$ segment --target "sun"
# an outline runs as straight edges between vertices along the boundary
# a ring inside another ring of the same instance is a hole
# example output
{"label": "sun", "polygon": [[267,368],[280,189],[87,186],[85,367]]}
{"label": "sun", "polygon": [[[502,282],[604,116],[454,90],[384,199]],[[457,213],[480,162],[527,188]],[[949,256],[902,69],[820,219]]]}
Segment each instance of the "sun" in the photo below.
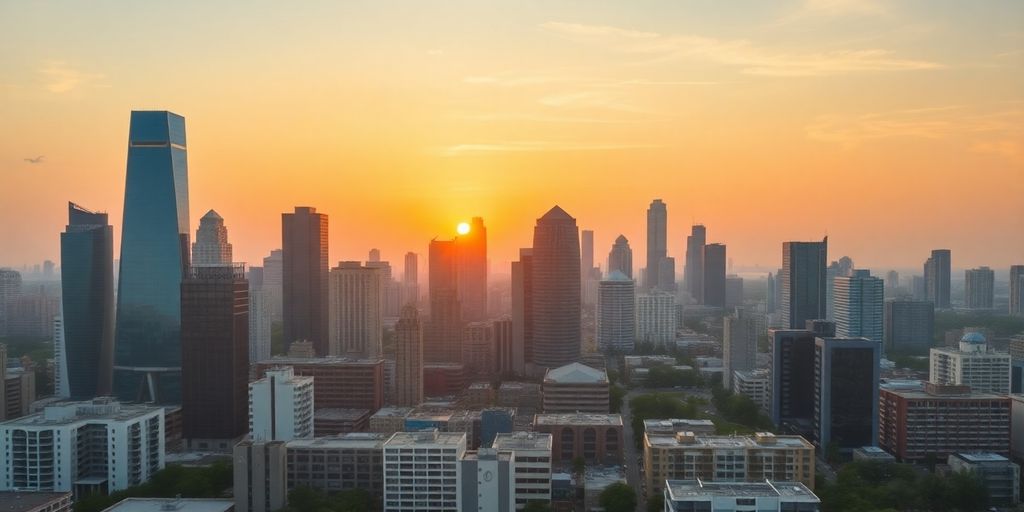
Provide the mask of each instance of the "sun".
{"label": "sun", "polygon": [[467,222],[462,222],[457,225],[457,233],[460,235],[465,235],[469,233],[470,231],[470,226]]}

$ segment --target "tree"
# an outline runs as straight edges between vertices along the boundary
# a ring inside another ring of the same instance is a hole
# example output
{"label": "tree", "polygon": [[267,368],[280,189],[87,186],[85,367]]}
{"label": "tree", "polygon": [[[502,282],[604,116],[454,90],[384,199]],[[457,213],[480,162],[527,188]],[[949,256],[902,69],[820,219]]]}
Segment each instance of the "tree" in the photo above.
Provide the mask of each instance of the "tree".
{"label": "tree", "polygon": [[664,498],[663,494],[657,493],[650,497],[648,501],[647,512],[663,512],[664,508]]}
{"label": "tree", "polygon": [[573,467],[573,471],[577,476],[581,476],[585,473],[586,463],[584,457],[577,457],[572,460]]}
{"label": "tree", "polygon": [[599,502],[602,508],[607,512],[634,512],[637,505],[637,500],[636,491],[626,483],[618,482],[608,486],[600,495]]}

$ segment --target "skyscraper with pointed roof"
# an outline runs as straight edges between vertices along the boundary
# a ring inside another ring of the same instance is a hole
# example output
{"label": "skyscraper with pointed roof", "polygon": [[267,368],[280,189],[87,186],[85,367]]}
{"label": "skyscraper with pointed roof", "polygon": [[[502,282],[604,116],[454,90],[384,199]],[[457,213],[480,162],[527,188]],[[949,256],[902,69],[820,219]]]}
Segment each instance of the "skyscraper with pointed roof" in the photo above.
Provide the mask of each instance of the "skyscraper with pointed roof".
{"label": "skyscraper with pointed roof", "polygon": [[228,240],[228,234],[222,217],[215,211],[211,209],[201,218],[195,241],[192,246],[192,264],[197,266],[208,265],[228,265],[232,263],[232,247]]}
{"label": "skyscraper with pointed roof", "polygon": [[616,239],[608,256],[608,275],[616,271],[620,272],[630,279],[633,277],[633,264],[632,251],[625,236],[620,234]]}
{"label": "skyscraper with pointed roof", "polygon": [[575,219],[556,205],[537,221],[534,233],[532,259],[532,301],[533,339],[532,354],[534,364],[540,368],[555,368],[575,361],[579,358],[581,341],[581,295],[579,234]]}

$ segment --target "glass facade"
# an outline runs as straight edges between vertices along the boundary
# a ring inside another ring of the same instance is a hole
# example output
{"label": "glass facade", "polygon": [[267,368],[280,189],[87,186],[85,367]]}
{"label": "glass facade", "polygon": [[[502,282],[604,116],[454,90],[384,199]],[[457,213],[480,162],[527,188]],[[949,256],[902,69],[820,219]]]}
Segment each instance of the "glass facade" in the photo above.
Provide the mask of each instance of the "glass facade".
{"label": "glass facade", "polygon": [[61,234],[61,267],[63,323],[68,390],[72,399],[86,399],[111,394],[114,334],[113,245],[112,227],[108,224],[108,214],[92,212],[69,202],[69,220],[65,232]]}
{"label": "glass facade", "polygon": [[181,356],[180,333],[180,290],[183,274],[189,263],[189,236],[187,164],[184,117],[165,111],[134,111],[131,115],[119,277],[114,380],[114,393],[123,400],[180,403],[180,376]]}

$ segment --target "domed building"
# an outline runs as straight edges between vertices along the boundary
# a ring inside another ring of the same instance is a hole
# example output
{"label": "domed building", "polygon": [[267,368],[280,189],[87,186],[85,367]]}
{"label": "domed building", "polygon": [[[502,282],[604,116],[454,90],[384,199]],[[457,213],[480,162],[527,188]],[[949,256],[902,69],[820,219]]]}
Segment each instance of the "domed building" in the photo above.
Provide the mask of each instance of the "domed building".
{"label": "domed building", "polygon": [[983,393],[1008,394],[1011,388],[1011,359],[1008,353],[996,352],[990,348],[984,335],[979,332],[972,331],[964,334],[957,349],[949,348],[932,348],[930,352],[930,364],[929,381],[937,384],[970,386],[972,392]]}

